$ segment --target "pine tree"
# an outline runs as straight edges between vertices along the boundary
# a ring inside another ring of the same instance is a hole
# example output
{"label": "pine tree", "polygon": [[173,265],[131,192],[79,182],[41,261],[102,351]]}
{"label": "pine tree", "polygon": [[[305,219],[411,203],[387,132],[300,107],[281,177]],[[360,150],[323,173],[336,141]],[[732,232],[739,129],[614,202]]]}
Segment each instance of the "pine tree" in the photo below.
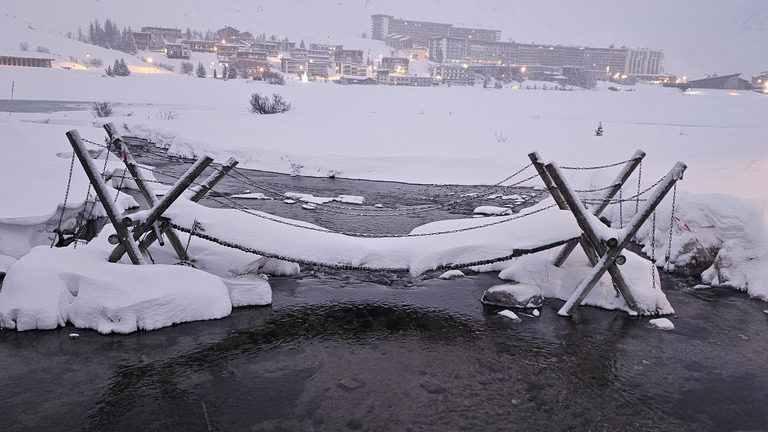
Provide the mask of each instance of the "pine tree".
{"label": "pine tree", "polygon": [[604,131],[603,127],[602,122],[599,122],[598,125],[597,129],[595,131],[595,135],[598,136],[603,136]]}
{"label": "pine tree", "polygon": [[124,59],[121,58],[120,61],[121,67],[124,75],[122,76],[129,76],[131,72],[124,60]]}
{"label": "pine tree", "polygon": [[200,61],[197,67],[196,72],[197,77],[204,78],[206,77],[206,72],[205,68],[202,63]]}
{"label": "pine tree", "polygon": [[227,77],[227,78],[232,79],[236,79],[237,77],[237,69],[234,65],[230,65],[227,72],[228,72]]}
{"label": "pine tree", "polygon": [[110,77],[114,77],[114,75],[112,67],[108,65],[107,69],[105,69],[105,71],[106,75]]}
{"label": "pine tree", "polygon": [[225,64],[222,69],[222,73],[221,76],[223,79],[227,79],[228,77],[228,68],[226,64]]}
{"label": "pine tree", "polygon": [[217,72],[214,68],[213,73],[213,77],[214,79],[218,78],[217,76]]}

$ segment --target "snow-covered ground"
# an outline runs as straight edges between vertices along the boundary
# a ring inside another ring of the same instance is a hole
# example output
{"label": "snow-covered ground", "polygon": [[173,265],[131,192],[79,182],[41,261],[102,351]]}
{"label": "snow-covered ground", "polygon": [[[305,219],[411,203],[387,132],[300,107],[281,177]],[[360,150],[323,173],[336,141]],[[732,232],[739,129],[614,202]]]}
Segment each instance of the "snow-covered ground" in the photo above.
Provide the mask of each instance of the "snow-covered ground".
{"label": "snow-covered ground", "polygon": [[[269,303],[269,284],[253,273],[289,274],[297,269],[283,262],[268,263],[243,253],[226,254],[212,245],[192,251],[212,278],[195,269],[160,266],[145,275],[125,264],[104,264],[109,249],[103,234],[90,245],[51,251],[48,231],[57,225],[70,171],[71,149],[64,133],[74,127],[88,141],[103,142],[103,122],[114,122],[127,134],[144,137],[168,148],[169,153],[192,157],[208,153],[219,163],[234,155],[244,167],[294,174],[429,183],[493,184],[528,164],[527,154],[533,150],[563,166],[593,166],[625,160],[640,148],[648,154],[642,166],[642,189],[653,184],[679,160],[689,166],[677,189],[673,218],[671,193],[658,209],[655,233],[649,220],[636,237],[662,266],[669,251],[671,266],[684,267],[698,261],[714,262],[701,275],[705,283],[732,286],[768,301],[768,143],[765,115],[768,97],[753,92],[704,90],[683,94],[678,90],[640,84],[616,93],[599,86],[596,91],[558,91],[464,88],[405,88],[289,82],[283,87],[238,79],[226,81],[183,76],[149,69],[138,60],[126,58],[134,73],[126,78],[107,78],[101,70],[0,68],[0,89],[19,100],[114,101],[115,114],[109,119],[94,118],[88,110],[41,113],[0,113],[0,185],[0,254],[20,261],[10,266],[6,257],[1,261],[8,272],[0,294],[0,326],[23,328],[50,328],[68,321],[105,332],[155,328],[186,320],[225,316],[232,305]],[[562,274],[530,272],[546,262],[536,255],[492,267],[502,274],[538,286],[552,284],[546,295],[566,298],[573,287]],[[24,27],[19,29],[31,44],[46,45],[57,57],[87,52],[109,63],[125,54],[88,46],[51,33]],[[247,110],[251,93],[279,93],[295,107],[289,113],[269,116],[252,115]],[[63,224],[74,224],[75,210],[82,206],[89,185],[76,161]],[[601,188],[615,176],[615,170],[567,171],[576,189]],[[418,265],[423,270],[459,260],[463,252],[446,249]],[[604,214],[617,226],[631,219],[635,205],[611,206]],[[652,272],[631,260],[639,270],[628,270],[643,293],[653,289]],[[623,309],[611,290],[595,290],[588,304]],[[307,251],[335,255],[334,247],[308,237],[296,239]],[[670,313],[666,299],[648,296],[647,310]],[[114,279],[133,280],[141,277],[143,290],[137,293]],[[173,256],[153,252],[158,262],[173,263]],[[626,186],[623,197],[634,195],[637,183]],[[603,122],[604,136],[594,136],[598,122]],[[174,120],[163,120],[163,111],[178,114]],[[184,310],[178,314],[162,313],[167,308]],[[125,208],[133,203],[124,198],[118,204]],[[219,305],[202,312],[201,304]],[[552,229],[542,222],[541,233]],[[585,267],[575,258],[570,265]]]}

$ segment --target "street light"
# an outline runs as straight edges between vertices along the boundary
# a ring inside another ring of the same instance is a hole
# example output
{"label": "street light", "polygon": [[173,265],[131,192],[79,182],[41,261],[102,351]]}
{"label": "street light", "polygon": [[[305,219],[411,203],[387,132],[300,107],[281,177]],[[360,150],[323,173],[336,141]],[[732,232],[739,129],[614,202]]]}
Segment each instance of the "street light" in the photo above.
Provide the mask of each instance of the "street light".
{"label": "street light", "polygon": [[90,63],[90,56],[88,52],[86,55],[87,58],[86,63],[86,69],[89,69]]}
{"label": "street light", "polygon": [[213,76],[214,67],[214,63],[212,60],[211,62],[211,76]]}
{"label": "street light", "polygon": [[151,67],[152,65],[153,60],[151,57],[147,59],[147,61],[149,65],[149,73],[153,72],[152,71]]}

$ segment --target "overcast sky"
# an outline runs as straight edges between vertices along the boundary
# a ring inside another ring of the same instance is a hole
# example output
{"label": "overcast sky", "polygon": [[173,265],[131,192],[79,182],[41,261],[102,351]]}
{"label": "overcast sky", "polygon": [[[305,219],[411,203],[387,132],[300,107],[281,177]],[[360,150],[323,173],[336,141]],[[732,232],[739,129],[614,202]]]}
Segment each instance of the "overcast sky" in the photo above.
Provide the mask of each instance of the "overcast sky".
{"label": "overcast sky", "polygon": [[149,25],[214,30],[229,25],[258,34],[262,32],[306,39],[310,42],[344,43],[370,30],[370,14],[385,13],[401,18],[450,23],[457,25],[502,30],[502,39],[547,44],[644,47],[664,50],[666,56],[664,64],[667,72],[696,78],[708,74],[742,73],[747,77],[768,69],[768,0],[551,0],[544,2],[505,0],[290,0],[141,0],[122,1],[101,0],[2,0],[0,19],[28,20],[32,25],[56,31],[76,31],[78,25],[86,26],[93,19],[111,18],[121,26],[141,27]]}

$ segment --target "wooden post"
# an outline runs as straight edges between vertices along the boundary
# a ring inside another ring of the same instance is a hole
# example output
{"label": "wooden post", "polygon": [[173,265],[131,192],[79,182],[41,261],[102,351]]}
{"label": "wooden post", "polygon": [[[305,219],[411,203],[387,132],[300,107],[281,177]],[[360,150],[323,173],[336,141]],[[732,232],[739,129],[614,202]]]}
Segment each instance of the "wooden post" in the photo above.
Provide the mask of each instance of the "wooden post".
{"label": "wooden post", "polygon": [[686,165],[678,161],[662,180],[658,186],[625,228],[621,230],[621,235],[617,245],[606,252],[587,278],[577,288],[568,300],[557,313],[562,316],[570,316],[575,306],[581,304],[586,296],[605,272],[613,263],[632,238],[678,180],[682,180]]}
{"label": "wooden post", "polygon": [[561,194],[544,168],[545,165],[537,150],[528,154],[530,160],[556,203],[561,210],[568,210],[568,207]]}
{"label": "wooden post", "polygon": [[[194,202],[197,202],[205,196],[220,180],[238,164],[238,161],[231,157],[222,168],[213,173],[201,184],[200,189],[189,199]],[[152,231],[141,241],[140,246],[145,249],[149,247],[158,237],[156,233]],[[161,223],[161,233],[170,228],[166,223]]]}
{"label": "wooden post", "polygon": [[[203,156],[195,162],[181,178],[177,182],[163,197],[157,204],[150,209],[145,219],[134,228],[133,233],[134,240],[138,240],[142,235],[151,230],[152,226],[158,219],[185,190],[203,171],[213,160],[210,156]],[[119,260],[125,252],[125,248],[121,244],[115,248],[109,258],[110,262],[115,262]]]}
{"label": "wooden post", "polygon": [[[138,186],[140,191],[150,208],[155,206],[158,202],[157,196],[143,174],[135,161],[117,129],[113,123],[108,123],[103,126],[109,136],[111,141],[124,164]],[[185,248],[174,229],[170,228],[166,231],[166,235],[178,258],[183,261],[188,259]]]}
{"label": "wooden post", "polygon": [[[545,165],[538,152],[534,151],[528,155],[542,180],[558,206],[562,210],[568,210],[569,208],[561,193],[546,170]],[[580,243],[591,265],[594,266],[599,260],[598,254],[583,235],[580,238],[569,241],[564,248],[573,243],[571,250]]]}
{"label": "wooden post", "polygon": [[[592,215],[599,216],[609,204],[611,199],[615,196],[632,173],[639,165],[646,154],[643,150],[637,150],[633,156],[613,181],[611,188],[607,190],[602,199],[600,204],[592,209]],[[565,245],[560,251],[558,255],[553,262],[556,267],[561,267],[575,247],[577,242],[573,241]],[[592,266],[596,265],[593,261]]]}
{"label": "wooden post", "polygon": [[100,174],[98,169],[89,154],[80,136],[78,131],[74,129],[67,132],[66,134],[97,195],[107,214],[110,221],[114,227],[120,243],[120,247],[128,254],[133,264],[144,264],[143,258],[138,247],[130,233],[119,217],[120,213],[114,203],[105,183]]}

